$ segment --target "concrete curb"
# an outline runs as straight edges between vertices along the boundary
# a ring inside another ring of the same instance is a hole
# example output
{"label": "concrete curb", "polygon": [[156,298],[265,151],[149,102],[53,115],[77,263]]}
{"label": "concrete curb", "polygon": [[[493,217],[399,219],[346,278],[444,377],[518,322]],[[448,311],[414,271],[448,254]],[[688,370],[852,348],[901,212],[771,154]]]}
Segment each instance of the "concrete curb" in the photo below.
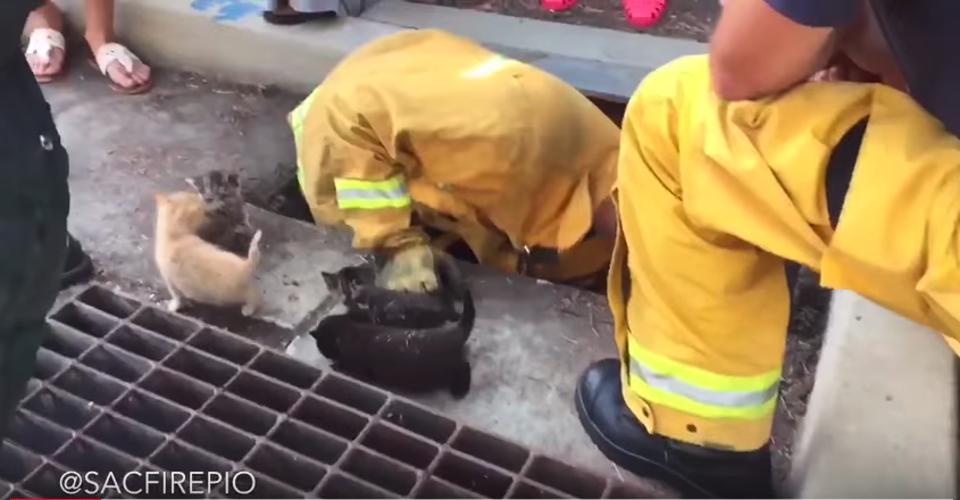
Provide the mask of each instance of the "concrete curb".
{"label": "concrete curb", "polygon": [[605,29],[528,19],[489,13],[393,0],[383,0],[363,13],[363,18],[398,26],[414,28],[439,28],[477,40],[496,50],[539,67],[560,77],[586,94],[609,99],[626,101],[644,76],[653,69],[681,56],[706,52],[706,45],[699,42]]}
{"label": "concrete curb", "polygon": [[[229,21],[216,22],[212,15],[193,9],[189,0],[119,0],[117,4],[117,35],[145,60],[154,65],[194,71],[240,83],[274,84],[302,94],[312,90],[344,55],[372,39],[395,32],[401,28],[361,19],[339,20],[300,26],[278,27],[267,24],[256,14]],[[61,1],[62,5],[72,25],[83,26],[83,2]]]}
{"label": "concrete curb", "polygon": [[685,39],[660,37],[645,34],[522,18],[498,14],[394,0],[382,0],[362,14],[362,18],[398,26],[414,28],[440,28],[484,42],[552,55],[639,68],[656,68],[681,55],[705,52],[705,44]]}
{"label": "concrete curb", "polygon": [[[218,22],[216,14],[195,9],[189,0],[118,0],[117,5],[117,33],[151,64],[191,70],[241,83],[272,84],[300,93],[308,93],[348,53],[375,38],[409,28],[435,27],[473,38],[494,49],[552,72],[587,94],[625,102],[642,78],[651,70],[679,56],[705,52],[705,45],[691,41],[516,18],[493,14],[409,3],[399,0],[383,0],[369,8],[361,17],[310,23],[298,26],[280,27],[267,24],[255,12]],[[72,25],[83,26],[83,3],[60,1]]]}
{"label": "concrete curb", "polygon": [[838,291],[834,293],[816,381],[798,437],[789,484],[790,494],[800,498],[955,498],[957,462],[957,398],[955,357],[940,335],[901,317],[851,292]]}

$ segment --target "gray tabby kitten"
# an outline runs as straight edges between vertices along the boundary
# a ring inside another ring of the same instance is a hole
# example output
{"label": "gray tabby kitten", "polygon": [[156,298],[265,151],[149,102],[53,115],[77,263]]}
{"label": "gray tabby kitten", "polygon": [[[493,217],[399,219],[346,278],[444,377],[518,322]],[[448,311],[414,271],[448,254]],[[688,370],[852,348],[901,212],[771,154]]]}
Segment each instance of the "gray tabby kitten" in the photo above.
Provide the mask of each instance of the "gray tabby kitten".
{"label": "gray tabby kitten", "polygon": [[250,224],[241,190],[242,186],[238,174],[213,170],[203,175],[187,178],[186,182],[200,194],[206,206],[207,222],[198,229],[197,236],[225,250],[242,257],[246,256],[256,230]]}

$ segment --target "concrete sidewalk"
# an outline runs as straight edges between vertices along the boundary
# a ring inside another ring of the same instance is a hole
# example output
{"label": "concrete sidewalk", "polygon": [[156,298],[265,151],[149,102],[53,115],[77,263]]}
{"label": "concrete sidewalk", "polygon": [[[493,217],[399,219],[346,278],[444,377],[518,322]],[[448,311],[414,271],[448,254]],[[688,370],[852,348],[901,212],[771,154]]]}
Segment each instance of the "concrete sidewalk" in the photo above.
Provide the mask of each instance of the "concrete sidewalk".
{"label": "concrete sidewalk", "polygon": [[[85,65],[79,64],[65,81],[44,86],[71,159],[72,214],[68,223],[96,261],[100,280],[157,304],[168,298],[152,262],[153,194],[159,191],[185,188],[184,178],[216,167],[240,170],[252,195],[263,198],[278,188],[277,181],[292,174],[292,142],[282,117],[297,99],[285,93],[262,94],[253,89],[212,83],[195,76],[158,72],[157,85],[149,95],[132,97],[112,93],[101,76]],[[474,368],[472,390],[466,399],[456,402],[444,393],[415,398],[457,419],[607,476],[618,474],[582,433],[571,403],[577,372],[596,359],[615,355],[609,313],[601,297],[579,291],[472,270],[479,317],[468,348]],[[264,261],[258,279],[267,291],[263,316],[255,323],[245,322],[237,313],[201,316],[268,345],[281,347],[294,336],[289,329],[323,305],[327,293],[319,273],[358,262],[360,257],[349,250],[349,236],[255,209],[252,222],[265,231]]]}

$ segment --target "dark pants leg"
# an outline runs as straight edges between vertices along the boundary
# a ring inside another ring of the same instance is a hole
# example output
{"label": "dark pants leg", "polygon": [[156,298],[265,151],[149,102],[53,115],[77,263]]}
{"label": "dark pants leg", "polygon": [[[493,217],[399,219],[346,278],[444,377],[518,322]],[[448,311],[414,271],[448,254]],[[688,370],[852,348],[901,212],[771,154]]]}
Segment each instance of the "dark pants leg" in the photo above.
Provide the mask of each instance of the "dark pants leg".
{"label": "dark pants leg", "polygon": [[[832,153],[826,179],[827,205],[832,227],[836,228],[842,210],[843,204],[852,176],[853,170],[866,128],[868,117],[856,124],[843,138]],[[792,262],[787,262],[785,266],[789,290],[795,291],[801,266]]]}
{"label": "dark pants leg", "polygon": [[49,113],[49,109],[24,63],[4,70],[7,74],[0,77],[0,439],[4,436],[11,418],[19,404],[34,368],[37,351],[47,332],[46,317],[58,293],[66,248],[66,221],[69,209],[68,176],[68,158]]}

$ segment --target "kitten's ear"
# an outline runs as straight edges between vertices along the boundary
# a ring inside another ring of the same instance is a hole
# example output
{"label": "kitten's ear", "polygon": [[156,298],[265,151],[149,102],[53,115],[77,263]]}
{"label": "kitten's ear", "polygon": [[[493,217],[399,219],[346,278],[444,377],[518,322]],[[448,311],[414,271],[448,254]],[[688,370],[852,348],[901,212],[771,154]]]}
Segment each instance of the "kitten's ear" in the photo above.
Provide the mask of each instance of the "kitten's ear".
{"label": "kitten's ear", "polygon": [[327,288],[331,292],[340,290],[339,282],[339,276],[336,274],[325,272],[321,272],[322,277]]}
{"label": "kitten's ear", "polygon": [[158,205],[164,205],[168,203],[169,199],[167,195],[163,193],[157,193],[154,197],[155,203]]}

